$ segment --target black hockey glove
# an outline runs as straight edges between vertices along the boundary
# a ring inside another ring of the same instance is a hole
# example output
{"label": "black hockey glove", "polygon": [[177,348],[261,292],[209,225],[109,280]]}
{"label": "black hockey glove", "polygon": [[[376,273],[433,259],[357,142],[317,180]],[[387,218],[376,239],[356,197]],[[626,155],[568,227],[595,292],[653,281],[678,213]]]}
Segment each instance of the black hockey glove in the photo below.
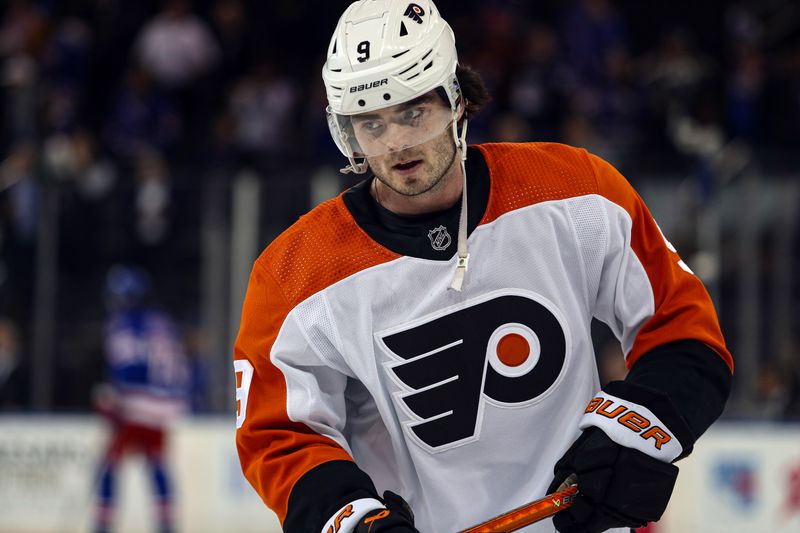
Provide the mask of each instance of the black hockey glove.
{"label": "black hockey glove", "polygon": [[640,527],[661,517],[671,496],[679,469],[670,462],[689,454],[694,441],[688,426],[666,396],[653,390],[623,382],[612,382],[590,402],[579,425],[583,432],[556,464],[554,468],[554,478],[547,493],[554,492],[569,475],[576,474],[579,492],[572,507],[555,515],[552,522],[560,533],[579,533],[600,532],[617,527]]}
{"label": "black hockey glove", "polygon": [[553,521],[557,530],[562,533],[602,532],[615,527],[637,528],[660,518],[670,498],[678,472],[677,466],[654,459],[639,451],[621,446],[613,441],[598,428],[586,429],[555,466],[555,477],[549,488],[548,493],[556,491],[561,483],[572,473],[576,473],[579,492],[572,507],[555,515]]}
{"label": "black hockey glove", "polygon": [[420,533],[414,526],[414,518],[412,510],[406,501],[400,496],[390,491],[384,491],[383,500],[386,509],[377,509],[370,512],[359,520],[358,524],[354,530],[354,533]]}

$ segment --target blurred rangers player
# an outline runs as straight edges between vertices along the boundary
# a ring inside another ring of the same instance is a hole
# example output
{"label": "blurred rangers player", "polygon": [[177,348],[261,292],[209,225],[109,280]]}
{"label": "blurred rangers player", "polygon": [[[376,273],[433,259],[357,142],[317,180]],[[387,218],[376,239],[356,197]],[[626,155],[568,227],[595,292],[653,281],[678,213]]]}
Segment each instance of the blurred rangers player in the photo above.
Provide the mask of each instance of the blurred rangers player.
{"label": "blurred rangers player", "polygon": [[[361,0],[350,5],[337,24],[322,73],[329,103],[327,114],[332,137],[349,163],[342,171],[366,174],[363,182],[311,211],[269,245],[253,266],[234,357],[237,386],[237,444],[244,474],[289,532],[454,532],[541,497],[575,473],[580,493],[572,508],[524,530],[531,532],[625,531],[661,517],[679,472],[674,463],[691,452],[695,441],[721,413],[729,393],[733,365],[706,290],[659,230],[640,197],[610,164],[580,148],[544,143],[466,145],[468,119],[489,99],[477,73],[458,64],[453,33],[431,1]],[[608,324],[621,341],[629,374],[601,389],[589,331],[593,316]]]}
{"label": "blurred rangers player", "polygon": [[101,465],[96,523],[95,530],[100,533],[113,531],[113,512],[116,502],[115,483],[120,462],[127,453],[141,453],[145,455],[152,477],[153,488],[156,498],[159,532],[166,533],[174,531],[171,482],[165,458],[167,432],[171,423],[188,409],[189,372],[184,345],[174,322],[167,314],[148,305],[147,299],[150,288],[149,275],[139,267],[118,265],[111,268],[107,277],[106,295],[109,312],[105,335],[105,348],[108,382],[96,391],[96,406],[112,422],[112,434]]}

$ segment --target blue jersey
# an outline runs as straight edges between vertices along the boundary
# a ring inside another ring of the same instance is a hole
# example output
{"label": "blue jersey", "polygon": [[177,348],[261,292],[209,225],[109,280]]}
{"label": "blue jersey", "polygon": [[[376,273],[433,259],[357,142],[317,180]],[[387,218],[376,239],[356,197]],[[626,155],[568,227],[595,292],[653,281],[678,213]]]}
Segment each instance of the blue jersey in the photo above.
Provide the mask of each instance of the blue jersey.
{"label": "blue jersey", "polygon": [[163,312],[145,309],[130,309],[111,316],[106,327],[105,349],[109,379],[118,395],[118,413],[123,419],[149,425],[162,426],[186,409],[190,382],[190,372],[185,348],[174,322]]}

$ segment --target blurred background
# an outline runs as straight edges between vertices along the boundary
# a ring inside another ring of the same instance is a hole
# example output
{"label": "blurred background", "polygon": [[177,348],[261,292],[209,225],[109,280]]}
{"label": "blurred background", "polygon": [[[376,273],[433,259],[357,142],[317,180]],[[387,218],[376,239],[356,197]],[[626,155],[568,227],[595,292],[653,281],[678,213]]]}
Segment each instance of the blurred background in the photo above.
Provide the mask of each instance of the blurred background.
{"label": "blurred background", "polygon": [[[149,303],[174,320],[186,362],[188,416],[178,423],[171,453],[176,473],[178,520],[185,531],[273,531],[274,521],[241,478],[233,446],[234,382],[231,355],[250,267],[260,250],[308,209],[356,182],[337,173],[344,162],[328,133],[320,72],[331,33],[348,1],[272,0],[3,0],[0,11],[0,503],[0,532],[90,530],[95,474],[108,428],[95,414],[97,386],[107,381],[108,272],[115,265],[134,265],[150,275]],[[480,71],[494,99],[470,124],[469,141],[556,141],[584,147],[614,163],[642,194],[666,235],[711,293],[737,367],[734,394],[720,424],[701,442],[684,478],[694,480],[660,527],[669,531],[800,531],[800,234],[800,4],[791,0],[696,1],[602,0],[438,0],[437,6],[454,29],[461,62]],[[132,468],[119,520],[121,531],[151,531],[146,481]],[[621,353],[607,329],[598,324],[594,340],[603,381],[624,375]],[[693,512],[692,501],[706,498],[717,488],[718,514]],[[731,520],[707,524],[710,515]]]}

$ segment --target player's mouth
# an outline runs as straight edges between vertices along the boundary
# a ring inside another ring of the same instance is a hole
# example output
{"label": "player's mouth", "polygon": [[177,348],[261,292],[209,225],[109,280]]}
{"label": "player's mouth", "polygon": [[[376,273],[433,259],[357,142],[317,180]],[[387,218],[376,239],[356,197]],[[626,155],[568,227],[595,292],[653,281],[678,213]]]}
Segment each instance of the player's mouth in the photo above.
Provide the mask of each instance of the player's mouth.
{"label": "player's mouth", "polygon": [[406,176],[412,174],[422,166],[423,162],[422,160],[409,160],[403,161],[392,166],[392,169],[401,175]]}

